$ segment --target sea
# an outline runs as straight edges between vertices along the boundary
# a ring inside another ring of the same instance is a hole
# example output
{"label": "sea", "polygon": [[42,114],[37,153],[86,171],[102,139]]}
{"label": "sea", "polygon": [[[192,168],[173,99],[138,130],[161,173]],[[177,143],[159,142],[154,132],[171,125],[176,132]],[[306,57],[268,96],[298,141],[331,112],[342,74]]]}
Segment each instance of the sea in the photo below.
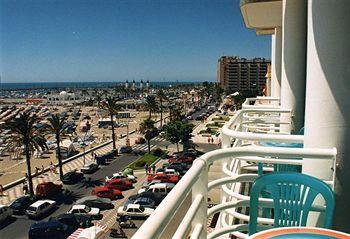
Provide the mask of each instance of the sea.
{"label": "sea", "polygon": [[[38,82],[33,83],[0,83],[0,90],[17,90],[52,89],[57,89],[88,88],[107,88],[125,84],[125,82],[44,82],[42,83]],[[200,84],[200,82],[186,82],[182,81],[168,82],[150,82],[150,86],[169,87],[178,85],[191,84]],[[136,82],[136,85],[139,85],[140,82]],[[131,85],[130,81],[128,85]]]}

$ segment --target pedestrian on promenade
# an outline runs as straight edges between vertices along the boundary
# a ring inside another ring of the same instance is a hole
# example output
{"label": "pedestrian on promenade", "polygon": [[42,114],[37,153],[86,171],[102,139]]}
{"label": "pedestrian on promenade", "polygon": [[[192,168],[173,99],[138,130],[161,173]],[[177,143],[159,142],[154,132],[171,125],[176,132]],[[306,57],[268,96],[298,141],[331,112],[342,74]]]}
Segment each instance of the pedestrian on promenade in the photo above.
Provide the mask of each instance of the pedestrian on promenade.
{"label": "pedestrian on promenade", "polygon": [[22,189],[23,187],[23,193],[25,196],[28,192],[28,190],[27,181],[24,181],[23,185]]}
{"label": "pedestrian on promenade", "polygon": [[148,166],[147,162],[144,166],[145,172],[147,175],[148,171]]}
{"label": "pedestrian on promenade", "polygon": [[213,137],[211,137],[211,138],[211,142],[213,145],[214,141]]}
{"label": "pedestrian on promenade", "polygon": [[210,137],[208,137],[208,144],[210,144],[211,140],[210,142]]}
{"label": "pedestrian on promenade", "polygon": [[0,183],[0,196],[3,196],[3,193],[4,189],[2,185]]}
{"label": "pedestrian on promenade", "polygon": [[35,175],[37,176],[39,173],[39,168],[37,167],[35,167]]}
{"label": "pedestrian on promenade", "polygon": [[156,165],[154,164],[153,163],[152,168],[153,174],[157,173],[156,172]]}
{"label": "pedestrian on promenade", "polygon": [[152,168],[150,167],[148,167],[148,174],[152,174],[151,173]]}

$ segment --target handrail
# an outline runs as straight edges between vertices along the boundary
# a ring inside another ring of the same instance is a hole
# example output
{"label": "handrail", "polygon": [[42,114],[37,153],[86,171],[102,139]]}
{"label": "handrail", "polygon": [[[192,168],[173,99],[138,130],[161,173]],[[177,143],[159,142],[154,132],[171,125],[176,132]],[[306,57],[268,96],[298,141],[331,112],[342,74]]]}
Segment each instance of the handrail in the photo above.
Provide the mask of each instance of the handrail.
{"label": "handrail", "polygon": [[221,131],[223,136],[230,137],[237,139],[243,140],[264,141],[290,142],[303,143],[304,137],[303,135],[295,135],[273,134],[258,133],[246,132],[241,132],[230,128],[235,125],[243,115],[243,114],[248,113],[291,113],[291,109],[243,109],[238,111],[237,111],[235,115],[222,127]]}
{"label": "handrail", "polygon": [[[280,148],[260,147],[248,146],[246,147],[240,147],[220,149],[209,152],[196,159],[189,170],[157,208],[154,212],[139,229],[132,238],[137,239],[152,239],[159,238],[161,234],[173,217],[176,211],[183,202],[192,189],[192,187],[196,182],[200,181],[202,177],[207,177],[208,171],[208,166],[214,162],[220,160],[233,157],[261,156],[282,157],[299,157],[306,158],[329,159],[333,159],[334,161],[337,152],[335,148],[331,149],[298,148]],[[202,232],[198,235],[206,235],[206,225],[202,225]],[[207,194],[208,187],[202,193],[203,196]]]}

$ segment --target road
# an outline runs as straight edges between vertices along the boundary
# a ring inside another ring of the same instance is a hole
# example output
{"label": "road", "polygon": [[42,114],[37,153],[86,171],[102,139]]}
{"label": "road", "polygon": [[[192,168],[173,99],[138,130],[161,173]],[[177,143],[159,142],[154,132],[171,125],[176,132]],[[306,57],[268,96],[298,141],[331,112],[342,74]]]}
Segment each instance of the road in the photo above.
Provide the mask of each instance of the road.
{"label": "road", "polygon": [[[72,193],[61,197],[62,198],[57,199],[59,206],[55,211],[45,218],[41,220],[47,220],[51,217],[67,212],[70,208],[73,202],[82,197],[89,195],[95,186],[99,186],[103,184],[105,176],[110,175],[116,172],[120,171],[133,161],[137,159],[137,156],[130,154],[119,156],[108,165],[102,167],[94,173],[90,175],[86,175],[85,178],[91,177],[91,181],[85,181],[75,185],[64,185],[64,189],[68,189]],[[5,224],[0,226],[0,239],[24,239],[28,238],[28,233],[30,225],[37,221],[35,220],[29,219],[25,216],[16,216]],[[151,140],[152,148],[159,146],[169,145],[169,143],[165,141],[155,140]],[[129,192],[124,190],[123,195],[127,195],[132,194]],[[110,218],[102,218],[105,223]],[[104,213],[109,215],[107,216],[114,216],[107,212]],[[140,145],[142,149],[145,149],[144,145]],[[137,147],[136,145],[133,147]],[[100,221],[96,221],[97,223]]]}

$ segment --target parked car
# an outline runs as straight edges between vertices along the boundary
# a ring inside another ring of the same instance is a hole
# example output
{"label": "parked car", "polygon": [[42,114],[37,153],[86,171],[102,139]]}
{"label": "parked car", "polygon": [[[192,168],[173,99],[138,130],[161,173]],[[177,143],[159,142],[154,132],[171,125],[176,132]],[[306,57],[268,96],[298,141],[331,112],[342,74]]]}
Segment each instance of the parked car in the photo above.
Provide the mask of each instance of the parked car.
{"label": "parked car", "polygon": [[12,209],[14,215],[21,215],[25,214],[27,208],[36,201],[37,201],[37,197],[35,196],[30,197],[32,196],[25,195],[18,198],[11,202],[12,203],[8,206]]}
{"label": "parked car", "polygon": [[113,200],[117,199],[122,198],[122,192],[120,190],[108,188],[107,186],[100,186],[102,187],[97,187],[93,189],[92,194],[102,198],[108,198],[112,200]]}
{"label": "parked car", "polygon": [[140,197],[138,196],[140,195],[131,195],[131,197],[130,195],[126,201],[125,201],[123,205],[126,206],[130,204],[134,204],[135,200]]}
{"label": "parked car", "polygon": [[117,216],[128,216],[132,218],[141,218],[139,217],[145,218],[151,215],[154,211],[154,209],[142,207],[144,206],[137,204],[130,204],[128,205],[119,207],[117,211]]}
{"label": "parked car", "polygon": [[119,153],[131,153],[132,151],[132,147],[130,146],[122,146],[121,148],[120,146]]}
{"label": "parked car", "polygon": [[171,176],[176,176],[181,177],[179,172],[177,170],[173,169],[166,168],[164,172],[166,175]]}
{"label": "parked car", "polygon": [[171,183],[160,183],[158,184],[152,185],[148,188],[143,188],[138,191],[138,194],[141,194],[145,192],[150,192],[160,197],[164,197],[163,198],[174,188],[175,184]]}
{"label": "parked car", "polygon": [[135,144],[142,144],[146,143],[146,141],[143,137],[139,137],[135,140]]}
{"label": "parked car", "polygon": [[31,218],[35,218],[40,217],[47,214],[49,212],[56,206],[56,202],[52,200],[39,200],[34,203],[30,205],[26,211],[27,216]]}
{"label": "parked car", "polygon": [[83,167],[82,167],[80,171],[85,174],[89,174],[94,172],[98,170],[99,166],[96,163],[92,162],[87,162],[89,163],[85,163]]}
{"label": "parked car", "polygon": [[160,180],[162,182],[174,183],[175,184],[179,181],[179,177],[175,175],[171,176],[167,175],[164,173],[158,173],[154,175],[148,175],[147,180],[149,182],[150,182],[154,180]]}
{"label": "parked car", "polygon": [[203,116],[202,115],[198,115],[195,119],[195,120],[199,121],[203,120]]}
{"label": "parked car", "polygon": [[170,164],[167,166],[167,169],[175,169],[178,173],[179,171],[180,175],[184,175],[187,170],[187,165],[183,163],[179,162],[175,162]]}
{"label": "parked car", "polygon": [[141,205],[146,208],[150,208],[154,209],[156,208],[155,201],[153,199],[146,197],[141,197],[137,198],[134,202],[134,204],[137,204]]}
{"label": "parked car", "polygon": [[110,199],[106,198],[102,198],[95,196],[86,196],[76,201],[76,204],[79,205],[85,205],[91,207],[99,208],[101,210],[113,209],[114,207]]}
{"label": "parked car", "polygon": [[89,215],[93,217],[91,218],[96,218],[100,217],[100,209],[92,207],[89,207],[85,205],[73,205],[69,211],[66,213],[71,214]]}
{"label": "parked car", "polygon": [[106,176],[106,182],[113,179],[119,179],[128,180],[134,183],[135,182],[137,181],[135,176],[133,175],[124,175],[124,174],[120,172],[121,173],[115,173],[110,177]]}
{"label": "parked car", "polygon": [[55,196],[60,193],[62,192],[62,185],[60,184],[56,184],[52,182],[45,182],[38,184],[36,188],[36,194],[38,197],[45,198],[53,196]]}
{"label": "parked car", "polygon": [[70,172],[69,172],[63,175],[62,179],[61,181],[65,184],[74,184],[83,180],[84,178],[84,174],[80,172],[78,172],[75,170]]}
{"label": "parked car", "polygon": [[113,189],[117,189],[121,191],[126,190],[127,190],[133,187],[133,183],[127,180],[117,179],[110,179],[112,180],[108,180],[105,185],[106,186],[109,188]]}
{"label": "parked car", "polygon": [[75,214],[71,214],[65,213],[54,217],[52,217],[48,220],[51,221],[59,221],[59,222],[69,226],[72,226],[74,229],[75,230],[79,228],[87,228],[93,226],[92,219],[90,215]]}
{"label": "parked car", "polygon": [[161,180],[153,180],[150,182],[144,181],[141,187],[142,188],[147,188],[151,186],[152,185],[159,184],[157,183],[162,183]]}
{"label": "parked car", "polygon": [[38,222],[31,225],[28,234],[28,238],[31,239],[45,239],[49,238],[54,239],[65,239],[72,234],[75,230],[73,226],[61,223],[61,222],[54,220],[52,220],[47,222],[45,221]]}
{"label": "parked car", "polygon": [[3,223],[7,219],[13,215],[12,209],[9,207],[5,205],[0,205],[0,223]]}

